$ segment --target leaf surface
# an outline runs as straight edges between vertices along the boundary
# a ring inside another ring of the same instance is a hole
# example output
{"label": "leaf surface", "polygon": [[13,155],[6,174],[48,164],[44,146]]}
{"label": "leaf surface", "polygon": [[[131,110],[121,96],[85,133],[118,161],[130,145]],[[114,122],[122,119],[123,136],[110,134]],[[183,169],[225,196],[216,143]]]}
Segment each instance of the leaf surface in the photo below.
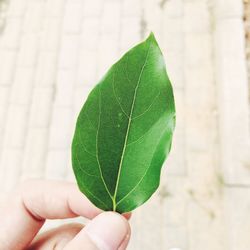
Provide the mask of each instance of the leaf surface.
{"label": "leaf surface", "polygon": [[72,144],[72,164],[79,188],[96,206],[104,210],[113,210],[122,213],[133,210],[150,198],[159,185],[160,175],[162,165],[171,148],[172,137],[175,124],[175,107],[172,87],[166,72],[163,56],[152,32],[147,39],[130,50],[118,61],[114,64],[91,92],[78,117]]}

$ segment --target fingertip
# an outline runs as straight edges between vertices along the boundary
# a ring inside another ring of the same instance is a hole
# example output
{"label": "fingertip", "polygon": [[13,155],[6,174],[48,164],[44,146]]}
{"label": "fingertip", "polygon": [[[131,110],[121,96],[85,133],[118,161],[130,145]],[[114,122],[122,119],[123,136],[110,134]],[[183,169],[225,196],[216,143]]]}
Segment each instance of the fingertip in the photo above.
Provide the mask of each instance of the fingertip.
{"label": "fingertip", "polygon": [[[86,196],[82,193],[81,192],[76,185],[72,183],[71,185],[71,189],[72,189],[71,195],[69,195],[69,204],[70,208],[75,214],[86,217],[90,219],[94,218],[95,217],[99,214],[103,212],[102,210],[98,208],[92,203],[90,201]],[[87,214],[88,216],[85,215]]]}
{"label": "fingertip", "polygon": [[111,250],[118,249],[124,249],[123,245],[127,243],[129,239],[130,235],[130,227],[128,221],[124,217],[117,213],[113,212],[104,212],[99,215],[86,226],[85,230],[88,235],[98,248],[103,249]]}

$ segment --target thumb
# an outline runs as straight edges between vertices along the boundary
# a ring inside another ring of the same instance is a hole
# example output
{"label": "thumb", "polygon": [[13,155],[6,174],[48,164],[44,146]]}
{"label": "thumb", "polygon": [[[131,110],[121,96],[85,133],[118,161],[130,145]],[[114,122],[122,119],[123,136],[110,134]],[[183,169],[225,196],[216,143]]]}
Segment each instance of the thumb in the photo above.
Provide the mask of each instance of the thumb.
{"label": "thumb", "polygon": [[75,238],[66,245],[64,249],[67,250],[72,250],[72,249],[76,250],[80,249],[89,250],[122,250],[126,249],[130,236],[130,227],[128,221],[122,216],[117,213],[111,212],[105,212],[100,214],[91,221],[77,234]]}

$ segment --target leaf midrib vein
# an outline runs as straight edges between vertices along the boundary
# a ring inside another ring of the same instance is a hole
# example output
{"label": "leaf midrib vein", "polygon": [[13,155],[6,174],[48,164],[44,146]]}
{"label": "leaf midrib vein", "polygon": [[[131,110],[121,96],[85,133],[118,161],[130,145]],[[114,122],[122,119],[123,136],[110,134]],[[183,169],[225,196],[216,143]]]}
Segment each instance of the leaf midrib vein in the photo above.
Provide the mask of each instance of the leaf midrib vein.
{"label": "leaf midrib vein", "polygon": [[149,53],[151,47],[151,43],[150,41],[146,56],[145,61],[141,69],[135,89],[132,103],[130,113],[128,119],[128,124],[125,137],[123,148],[120,163],[119,162],[118,176],[116,182],[114,195],[112,201],[113,199],[113,211],[117,210],[116,209],[116,198],[118,189],[119,181],[121,173],[121,166],[122,166],[126,148],[127,144],[128,137],[130,129],[134,107],[137,94],[137,92],[141,79],[143,72],[147,62]]}

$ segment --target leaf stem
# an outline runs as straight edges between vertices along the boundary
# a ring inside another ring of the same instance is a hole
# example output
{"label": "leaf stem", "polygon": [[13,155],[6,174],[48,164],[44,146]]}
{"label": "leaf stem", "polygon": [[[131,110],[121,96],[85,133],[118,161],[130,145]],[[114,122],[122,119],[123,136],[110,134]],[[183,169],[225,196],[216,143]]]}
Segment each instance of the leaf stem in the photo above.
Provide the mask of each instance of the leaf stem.
{"label": "leaf stem", "polygon": [[116,206],[117,206],[115,198],[112,199],[113,205],[113,211],[116,211]]}

